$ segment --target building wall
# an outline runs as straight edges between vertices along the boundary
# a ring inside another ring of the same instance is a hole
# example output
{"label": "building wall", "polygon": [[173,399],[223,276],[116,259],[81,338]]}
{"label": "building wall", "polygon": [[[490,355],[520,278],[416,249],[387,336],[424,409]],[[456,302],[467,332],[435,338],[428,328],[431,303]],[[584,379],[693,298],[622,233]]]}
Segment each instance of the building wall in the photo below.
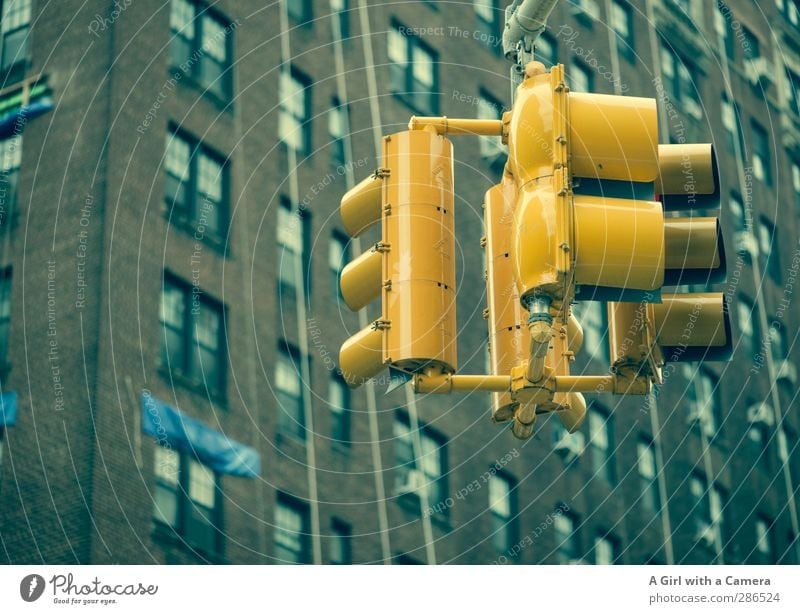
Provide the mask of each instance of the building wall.
{"label": "building wall", "polygon": [[[213,6],[231,22],[235,53],[233,105],[219,104],[186,79],[171,83],[169,9],[150,2],[134,2],[117,14],[110,3],[92,2],[75,15],[34,4],[30,74],[46,73],[57,108],[25,126],[20,187],[22,216],[10,235],[6,261],[14,266],[10,371],[2,381],[3,390],[18,390],[21,401],[18,425],[7,429],[0,478],[0,533],[7,562],[182,563],[223,560],[238,563],[275,562],[274,513],[278,492],[309,500],[309,476],[316,475],[323,562],[332,558],[331,527],[336,518],[351,524],[354,562],[380,562],[383,557],[367,389],[351,392],[352,444],[346,451],[332,442],[327,390],[339,346],[360,324],[332,292],[327,243],[340,225],[336,208],[347,187],[346,174],[331,166],[327,111],[339,92],[327,3],[313,3],[313,21],[281,29],[280,2],[255,10],[248,2],[223,0]],[[594,562],[594,536],[609,533],[620,543],[620,563],[708,563],[719,558],[713,547],[698,545],[688,475],[701,475],[727,493],[723,524],[725,562],[768,562],[756,551],[756,513],[774,520],[773,557],[789,552],[791,522],[775,427],[770,427],[769,466],[749,447],[747,409],[757,402],[773,403],[768,365],[751,371],[761,359],[738,347],[732,363],[703,365],[719,378],[720,431],[709,441],[687,421],[689,386],[680,369],[671,371],[656,401],[599,395],[591,400],[613,416],[615,483],[593,470],[590,448],[569,464],[553,451],[553,417],[542,420],[536,437],[522,443],[489,420],[487,395],[418,396],[419,419],[445,438],[447,499],[429,503],[447,510],[431,519],[437,563],[559,562],[554,518],[567,508],[577,524],[576,558]],[[776,223],[782,280],[752,274],[763,262],[737,261],[727,195],[737,188],[736,156],[727,148],[719,103],[725,86],[714,40],[712,6],[695,2],[694,26],[665,0],[651,3],[656,27],[693,66],[703,115],[695,120],[673,99],[677,112],[662,125],[675,140],[715,143],[719,158],[729,282],[735,331],[737,297],[743,293],[771,315],[788,299],[783,321],[791,365],[798,318],[789,283],[797,229],[796,200],[785,142],[800,124],[773,83],[764,92],[748,83],[738,39],[729,82],[744,129],[745,169],[752,165],[751,117],[765,124],[773,144],[774,186],[754,180],[745,205]],[[153,529],[154,439],[139,435],[139,395],[142,389],[261,453],[261,478],[221,477],[224,551],[212,558]],[[452,117],[477,117],[475,98],[483,88],[508,106],[508,66],[497,45],[486,44],[470,3],[371,3],[368,15],[380,107],[380,135],[401,131],[414,111],[391,92],[386,39],[392,21],[410,28],[428,28],[419,38],[438,54],[438,111]],[[226,304],[227,394],[217,399],[172,377],[160,358],[159,298],[165,269],[189,283],[195,278],[205,294]],[[229,160],[231,228],[224,248],[201,244],[169,220],[164,203],[164,145],[170,125],[177,125]],[[462,372],[479,373],[485,368],[485,295],[480,248],[483,192],[499,179],[499,170],[481,157],[476,141],[455,136],[459,357]],[[561,2],[550,20],[549,33],[569,74],[582,61],[598,92],[653,97],[658,83],[652,48],[652,23],[638,2],[632,10],[634,55],[613,57],[605,1],[596,20]],[[402,390],[387,394],[376,384],[378,444],[386,489],[390,556],[426,561],[422,516],[412,500],[396,495],[394,416],[408,404]],[[355,180],[377,167],[363,17],[350,1],[349,39],[342,43]],[[278,433],[274,374],[279,342],[300,345],[307,335],[315,463],[310,468],[307,444]],[[277,135],[282,47],[289,50],[291,65],[311,78],[311,153],[294,168]],[[281,197],[303,202],[309,228],[305,323],[295,295],[279,292],[276,226]],[[485,475],[496,464],[516,480],[516,536],[511,552],[493,547]],[[800,63],[797,50],[787,45],[793,26],[782,22],[779,47],[770,36],[775,7],[732,1],[730,26],[747,24],[779,61]],[[651,514],[643,505],[636,446],[642,434],[654,440],[663,458],[668,514]],[[46,311],[48,259],[56,260],[57,337],[66,409],[55,412]],[[88,298],[75,306],[78,243],[86,227]],[[800,433],[791,383],[780,400],[788,429]],[[574,372],[598,373],[608,369],[607,358],[580,356]],[[791,457],[794,485],[800,477],[797,451]],[[99,14],[107,28],[88,31]],[[87,203],[91,212],[87,227],[80,224]],[[673,534],[665,547],[665,518]]]}

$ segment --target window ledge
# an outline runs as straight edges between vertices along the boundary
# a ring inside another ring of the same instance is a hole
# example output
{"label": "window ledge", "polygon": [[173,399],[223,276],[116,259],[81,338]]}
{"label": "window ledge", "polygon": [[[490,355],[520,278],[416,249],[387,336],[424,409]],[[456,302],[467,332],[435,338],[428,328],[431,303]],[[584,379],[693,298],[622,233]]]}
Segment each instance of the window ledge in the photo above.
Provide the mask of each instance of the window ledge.
{"label": "window ledge", "polygon": [[231,251],[231,243],[226,243],[224,237],[216,233],[206,231],[198,239],[196,225],[189,217],[179,213],[174,213],[170,214],[169,205],[165,202],[164,212],[164,216],[169,224],[179,230],[191,240],[198,241],[207,246],[221,257],[231,261],[233,258]]}
{"label": "window ledge", "polygon": [[[399,493],[395,488],[394,496],[399,507],[418,518],[422,518],[421,509],[421,501],[418,494],[411,492],[407,492]],[[438,512],[431,511],[428,515],[434,525],[443,530],[448,532],[452,530],[449,513],[449,509],[445,509],[444,511]],[[437,505],[429,503],[429,509]]]}
{"label": "window ledge", "polygon": [[[216,94],[198,81],[188,72],[175,65],[171,65],[168,70],[169,76],[177,82],[185,83],[188,87],[199,92],[202,97],[207,99],[217,108],[227,113],[232,114],[233,108],[233,93],[225,99]],[[231,70],[230,67],[226,70]]]}
{"label": "window ledge", "polygon": [[224,393],[210,390],[206,386],[203,382],[190,377],[186,375],[179,369],[174,368],[170,369],[167,365],[161,364],[158,367],[159,374],[170,384],[177,384],[182,388],[200,396],[225,410],[229,410],[228,400]]}
{"label": "window ledge", "polygon": [[173,546],[177,546],[189,554],[197,558],[199,562],[211,564],[224,564],[229,563],[221,553],[207,552],[195,544],[185,538],[173,528],[155,519],[151,536],[153,540],[164,545]]}

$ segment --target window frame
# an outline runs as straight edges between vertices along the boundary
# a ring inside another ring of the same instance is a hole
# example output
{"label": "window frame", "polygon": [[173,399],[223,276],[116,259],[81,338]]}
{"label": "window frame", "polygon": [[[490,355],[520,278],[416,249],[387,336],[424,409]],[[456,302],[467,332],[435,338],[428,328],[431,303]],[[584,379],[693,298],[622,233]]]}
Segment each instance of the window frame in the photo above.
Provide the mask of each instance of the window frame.
{"label": "window frame", "polygon": [[[348,138],[349,126],[349,107],[345,104],[341,103],[337,96],[331,97],[331,102],[328,112],[328,131],[331,144],[331,165],[334,169],[338,169],[344,166],[347,158],[347,146],[346,139]],[[335,122],[341,124],[341,134],[334,134],[332,128]]]}
{"label": "window frame", "polygon": [[[351,565],[353,561],[352,554],[352,525],[339,518],[333,518],[331,525],[331,530],[332,536],[330,564],[337,565]],[[341,557],[337,560],[334,556],[334,545],[333,541],[339,541],[338,547],[341,551]]]}
{"label": "window frame", "polygon": [[[491,536],[492,542],[497,552],[505,552],[512,548],[518,538],[518,511],[517,490],[518,482],[508,471],[498,471],[490,475],[488,486],[488,509],[491,522]],[[505,486],[505,494],[503,498],[507,501],[508,513],[504,515],[496,510],[492,498],[492,483],[496,484],[501,483]]]}
{"label": "window frame", "polygon": [[[616,36],[618,53],[631,62],[636,62],[634,19],[634,15],[631,7],[627,0],[612,0],[611,7],[611,14],[609,18],[610,25]],[[615,12],[618,11],[624,15],[627,31],[627,38],[624,38],[626,35],[618,30],[616,26],[617,22]]]}
{"label": "window frame", "polygon": [[[417,457],[414,449],[413,434],[408,413],[401,411],[397,411],[394,420],[394,427],[395,489],[399,490],[403,485],[408,483],[408,476],[411,471],[418,471],[427,486],[427,492],[428,506],[446,516],[450,507],[439,505],[447,499],[447,478],[448,474],[447,461],[447,441],[444,435],[422,422],[418,423],[421,448],[420,453],[425,457],[425,447],[435,446],[439,471],[437,476],[429,475],[424,466],[424,461]],[[402,436],[398,434],[399,425],[404,427],[407,440],[402,440]],[[420,497],[417,493],[406,492],[402,494]],[[406,459],[406,451],[410,451],[410,457]]]}
{"label": "window frame", "polygon": [[[648,436],[639,436],[637,443],[637,470],[641,484],[642,496],[642,504],[648,512],[655,514],[660,514],[662,508],[660,484],[658,480],[659,470],[655,444],[654,440]],[[647,462],[652,464],[653,472],[652,476],[647,476],[644,470],[643,450],[645,450],[648,457]]]}
{"label": "window frame", "polygon": [[[169,270],[165,270],[162,275],[161,294],[159,312],[159,327],[161,335],[161,368],[168,372],[172,380],[187,381],[216,397],[222,398],[226,395],[228,363],[226,325],[227,317],[225,304],[211,297],[204,291],[195,294],[194,286]],[[195,345],[196,339],[196,318],[200,316],[199,309],[204,306],[212,309],[218,317],[217,344],[217,362],[216,387],[209,386],[208,376],[202,372],[202,367],[194,364],[198,349]],[[181,294],[183,312],[182,317],[181,328],[177,329],[163,320],[162,310],[165,291],[169,286]],[[181,364],[177,368],[172,363],[166,336],[167,329],[180,335]],[[195,378],[195,369],[200,369],[200,376]]]}
{"label": "window frame", "polygon": [[[287,13],[290,19],[294,21],[299,25],[303,27],[311,27],[313,23],[313,3],[309,0],[285,0]],[[298,7],[299,11],[293,9]]]}
{"label": "window frame", "polygon": [[[751,122],[751,129],[753,137],[752,158],[752,166],[754,176],[767,186],[772,186],[774,175],[769,140],[769,135],[767,131],[760,123],[753,119]],[[757,168],[761,168],[761,173],[757,172]]]}
{"label": "window frame", "polygon": [[[170,223],[185,230],[213,247],[220,247],[230,232],[230,159],[180,127],[171,123],[167,133],[167,140],[164,157],[164,172],[166,177],[164,195],[165,213]],[[219,179],[220,201],[216,205],[217,221],[212,225],[203,221],[203,209],[204,195],[200,188],[200,175],[199,171],[201,156],[220,166]],[[187,177],[182,179],[173,174],[168,167],[167,160],[170,154],[169,149],[172,143],[180,143],[189,149]],[[186,194],[187,202],[180,205],[176,200],[179,190],[175,189],[175,195],[171,196],[169,192],[169,181],[174,181]],[[203,233],[198,231],[203,227]]]}
{"label": "window frame", "polygon": [[[159,518],[159,508],[153,495],[153,520],[158,531],[176,535],[194,551],[219,557],[223,554],[224,546],[223,515],[223,503],[221,475],[188,454],[180,452],[156,442],[153,469],[154,490],[160,488],[170,491],[171,496],[175,496],[175,525]],[[210,473],[213,479],[214,498],[213,507],[209,508],[191,497],[191,484],[193,463],[203,468]],[[158,474],[156,463],[159,452],[166,450],[177,457],[177,475],[174,484],[166,485],[166,480]],[[196,522],[192,513],[192,505],[199,505],[208,511],[208,524]],[[211,547],[207,547],[195,536],[196,526],[209,526],[209,539]]]}
{"label": "window frame", "polygon": [[[9,0],[0,1],[0,74],[5,75],[4,84],[9,86],[12,81],[8,76],[12,73],[19,73],[21,78],[31,58],[31,48],[30,39],[34,5],[33,0],[25,0],[26,4],[21,13],[27,12],[27,20],[6,31],[3,24],[6,22],[5,15]],[[24,32],[19,48],[22,52],[16,54],[10,63],[6,63],[6,42],[9,37],[17,35]]]}
{"label": "window frame", "polygon": [[759,249],[763,267],[768,276],[777,284],[781,283],[782,270],[781,269],[777,226],[773,223],[769,217],[761,215],[759,221]]}
{"label": "window frame", "polygon": [[[301,350],[283,339],[279,344],[273,371],[275,375],[275,393],[277,409],[276,433],[280,437],[289,437],[304,442],[307,436],[307,426],[305,416],[305,397],[307,393],[304,386],[300,364],[302,357]],[[297,397],[291,400],[296,404],[296,414],[292,416],[286,410],[280,396],[282,394],[288,397],[292,397],[292,391],[279,388],[280,379],[277,374],[283,360],[283,365],[296,377],[298,392]]]}
{"label": "window frame", "polygon": [[[613,414],[594,402],[589,409],[588,421],[589,425],[589,444],[591,452],[593,476],[599,475],[612,487],[617,484]],[[595,427],[599,422],[593,422],[593,418],[600,422],[599,427],[605,439],[605,446],[600,445]]]}
{"label": "window frame", "polygon": [[[218,10],[217,6],[210,6],[201,0],[177,0],[185,3],[193,8],[192,26],[193,34],[190,40],[170,23],[170,68],[178,70],[194,83],[203,88],[203,94],[208,95],[227,106],[233,99],[233,72],[235,48],[233,22]],[[222,64],[208,53],[203,40],[207,21],[212,21],[224,34],[225,60]],[[207,80],[204,75],[205,62],[212,62],[220,67],[217,79]],[[182,43],[187,47],[188,55],[176,58],[177,39],[181,39]],[[170,10],[176,4],[176,0],[170,0]],[[212,87],[214,82],[220,83],[218,89]],[[188,64],[188,70],[183,67]],[[194,62],[191,58],[198,58]]]}
{"label": "window frame", "polygon": [[[392,19],[387,37],[387,62],[389,66],[389,88],[392,94],[415,112],[433,115],[437,115],[439,111],[439,87],[440,83],[439,66],[439,54],[420,37],[410,33],[411,29],[395,19]],[[427,56],[431,69],[431,87],[423,92],[417,91],[414,66],[420,63],[414,61],[415,49]],[[401,36],[404,42],[405,62],[401,65],[391,57],[390,48],[392,35]],[[426,104],[421,104],[419,99],[423,96],[427,98]],[[402,74],[402,86],[399,82],[398,74]]]}
{"label": "window frame", "polygon": [[[299,499],[280,490],[277,494],[273,519],[274,519],[272,546],[276,561],[281,564],[306,564],[310,562],[310,537],[309,505]],[[280,509],[287,510],[299,518],[300,530],[295,532],[299,546],[297,552],[278,542],[279,529],[289,534],[290,530],[284,529],[279,523],[279,513]],[[281,558],[281,550],[298,555],[293,560]]]}
{"label": "window frame", "polygon": [[11,297],[13,286],[13,267],[9,265],[0,269],[0,371],[4,371],[9,363],[10,338],[12,318],[12,306]]}
{"label": "window frame", "polygon": [[[568,511],[563,511],[563,505],[555,507],[556,511],[554,516],[553,525],[556,543],[555,549],[556,553],[556,557],[559,564],[569,564],[573,561],[580,559],[580,542],[578,528],[578,519],[576,515]],[[562,522],[568,523],[569,533],[560,531],[559,524]]]}
{"label": "window frame", "polygon": [[[330,410],[331,428],[331,442],[334,447],[344,450],[349,450],[352,445],[352,414],[350,389],[342,376],[338,371],[334,371],[329,378],[328,401],[328,405]],[[333,386],[337,386],[343,394],[344,401],[342,406],[334,409],[331,391]]]}
{"label": "window frame", "polygon": [[[294,149],[298,156],[308,156],[312,149],[313,132],[312,127],[312,79],[293,64],[288,64],[280,69],[278,89],[278,135],[279,143],[288,150],[292,145],[281,136],[281,120],[287,113],[293,123],[297,124],[295,129],[300,129],[300,147]],[[287,106],[288,99],[284,94],[280,85],[282,77],[287,77],[295,82],[295,88],[298,84],[302,94],[302,116],[295,115]]]}

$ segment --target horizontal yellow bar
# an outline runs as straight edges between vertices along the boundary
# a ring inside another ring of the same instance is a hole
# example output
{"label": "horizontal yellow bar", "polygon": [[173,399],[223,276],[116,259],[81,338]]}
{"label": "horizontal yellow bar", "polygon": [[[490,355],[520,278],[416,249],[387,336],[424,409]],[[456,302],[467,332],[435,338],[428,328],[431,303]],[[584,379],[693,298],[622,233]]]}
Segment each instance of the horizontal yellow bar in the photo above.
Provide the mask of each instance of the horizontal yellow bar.
{"label": "horizontal yellow bar", "polygon": [[556,382],[556,392],[589,393],[594,393],[613,392],[614,388],[614,375],[606,375],[604,376],[558,376],[555,378]]}
{"label": "horizontal yellow bar", "polygon": [[444,117],[419,117],[413,116],[408,124],[409,130],[420,130],[429,126],[434,128],[437,134],[442,135],[469,135],[502,136],[503,130],[503,122],[499,120],[461,119],[456,119]]}
{"label": "horizontal yellow bar", "polygon": [[[434,375],[418,374],[414,376],[414,390],[419,393],[432,393],[447,394],[453,392],[470,392],[474,391],[503,392],[510,390],[511,384],[511,376],[469,375],[452,375],[439,373]],[[556,392],[566,392],[575,393],[580,392],[591,393],[614,392],[614,376],[610,375],[603,376],[555,376]]]}

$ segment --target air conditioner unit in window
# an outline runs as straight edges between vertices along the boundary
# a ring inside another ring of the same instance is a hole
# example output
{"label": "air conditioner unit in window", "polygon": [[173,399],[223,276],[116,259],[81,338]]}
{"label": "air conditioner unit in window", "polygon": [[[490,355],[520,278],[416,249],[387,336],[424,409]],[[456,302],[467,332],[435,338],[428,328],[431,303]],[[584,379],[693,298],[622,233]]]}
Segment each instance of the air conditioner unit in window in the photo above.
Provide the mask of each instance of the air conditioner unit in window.
{"label": "air conditioner unit in window", "polygon": [[396,487],[396,495],[416,494],[421,490],[424,484],[424,477],[421,471],[417,469],[410,469],[406,475],[404,480]]}
{"label": "air conditioner unit in window", "polygon": [[600,16],[600,10],[598,2],[595,0],[577,0],[571,7],[572,13],[577,16],[587,16],[594,20],[599,20]]}
{"label": "air conditioner unit in window", "polygon": [[749,407],[747,411],[747,419],[750,424],[755,425],[761,425],[771,427],[774,423],[774,416],[773,411],[770,405],[765,403],[758,403]]}
{"label": "air conditioner unit in window", "polygon": [[714,547],[716,542],[717,532],[717,527],[713,525],[703,523],[701,526],[699,526],[695,535],[695,541],[702,544],[707,547]]}
{"label": "air conditioner unit in window", "polygon": [[758,252],[758,246],[755,238],[749,231],[737,231],[734,236],[734,242],[737,253],[749,254],[751,258],[757,258]]}
{"label": "air conditioner unit in window", "polygon": [[745,73],[748,79],[753,85],[757,85],[763,80],[767,82],[772,82],[774,78],[772,63],[765,57],[761,56],[756,58],[750,59],[745,61]]}
{"label": "air conditioner unit in window", "polygon": [[562,435],[554,444],[554,452],[558,454],[567,463],[571,462],[582,454],[584,447],[584,435],[579,432],[570,434],[565,431]]}

